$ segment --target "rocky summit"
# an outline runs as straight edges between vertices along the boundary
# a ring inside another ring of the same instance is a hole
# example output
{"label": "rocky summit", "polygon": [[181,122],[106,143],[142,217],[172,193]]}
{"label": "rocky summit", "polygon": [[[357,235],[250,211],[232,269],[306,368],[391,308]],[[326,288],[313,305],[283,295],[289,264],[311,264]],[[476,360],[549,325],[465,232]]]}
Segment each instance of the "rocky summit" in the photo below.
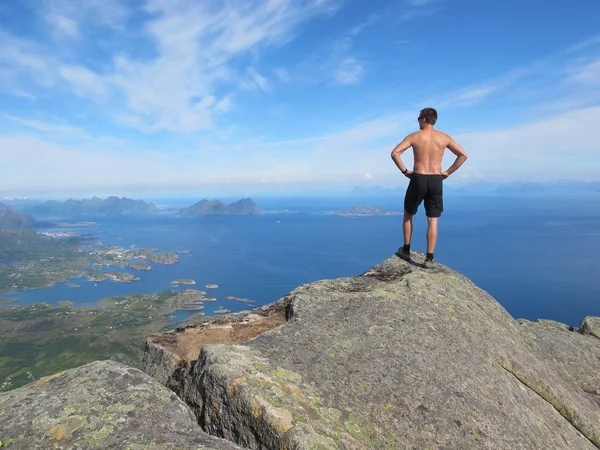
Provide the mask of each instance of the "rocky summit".
{"label": "rocky summit", "polygon": [[0,448],[23,449],[129,449],[133,450],[152,449],[194,450],[199,449],[232,450],[241,448],[230,442],[208,435],[201,430],[186,405],[173,393],[139,370],[110,361],[97,361],[78,368],[59,373],[36,381],[26,386],[7,393],[0,394]]}
{"label": "rocky summit", "polygon": [[[106,362],[94,364],[0,395],[0,441],[13,448],[52,448],[89,448],[98,441],[84,441],[102,434],[101,448],[217,448],[288,449],[594,449],[600,446],[600,318],[586,317],[578,329],[544,319],[536,322],[513,319],[498,302],[462,275],[442,265],[430,271],[422,268],[423,255],[418,254],[408,263],[394,256],[357,277],[320,281],[303,285],[272,305],[149,337],[143,369],[158,381],[154,383],[136,370]],[[100,364],[107,373],[90,385]],[[169,394],[158,382],[170,388],[182,401]],[[85,404],[83,392],[93,396]]]}
{"label": "rocky summit", "polygon": [[[358,277],[320,281],[299,287],[284,298],[266,308],[149,338],[144,369],[172,389],[191,407],[204,431],[252,449],[454,449],[471,448],[494,449],[588,449],[600,447],[600,346],[598,318],[585,318],[580,330],[550,321],[531,322],[514,320],[496,300],[465,277],[442,265],[432,271],[421,268],[422,254],[408,263],[394,256]],[[275,327],[259,334],[250,330],[271,320]]]}

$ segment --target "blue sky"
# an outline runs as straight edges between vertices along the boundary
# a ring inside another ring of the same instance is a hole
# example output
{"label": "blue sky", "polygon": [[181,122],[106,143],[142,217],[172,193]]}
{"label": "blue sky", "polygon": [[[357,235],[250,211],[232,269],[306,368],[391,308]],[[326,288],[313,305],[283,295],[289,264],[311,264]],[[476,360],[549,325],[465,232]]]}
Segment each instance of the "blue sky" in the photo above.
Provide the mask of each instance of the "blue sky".
{"label": "blue sky", "polygon": [[452,135],[469,153],[470,159],[448,182],[576,179],[600,181],[600,1],[596,0],[507,0],[499,1],[449,0],[226,0],[180,1],[71,0],[0,0],[0,154],[2,158],[1,194],[12,195],[239,194],[341,191],[357,185],[397,186],[406,183],[389,157],[391,149],[407,134],[416,130],[418,110],[429,105],[439,109],[438,128]]}

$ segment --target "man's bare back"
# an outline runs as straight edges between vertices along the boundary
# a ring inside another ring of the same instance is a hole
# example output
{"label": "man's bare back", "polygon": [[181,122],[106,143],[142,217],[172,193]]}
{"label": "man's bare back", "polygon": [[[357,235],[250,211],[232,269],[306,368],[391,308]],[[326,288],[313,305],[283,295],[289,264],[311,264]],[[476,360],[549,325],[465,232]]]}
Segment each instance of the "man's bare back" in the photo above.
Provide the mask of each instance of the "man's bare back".
{"label": "man's bare back", "polygon": [[[467,157],[465,150],[448,135],[440,131],[433,129],[433,125],[429,125],[421,130],[409,135],[399,144],[394,149],[391,156],[402,173],[409,177],[413,172],[421,174],[442,174],[445,178],[459,168]],[[442,171],[442,160],[446,147],[457,156],[457,160],[460,159],[460,164],[454,164],[446,172]],[[401,163],[400,155],[412,146],[414,157],[414,162],[413,171],[406,170]]]}
{"label": "man's bare back", "polygon": [[[464,149],[449,136],[432,128],[437,120],[437,112],[432,108],[425,108],[419,113],[418,121],[420,130],[407,136],[393,150],[391,155],[396,165],[405,176],[411,180],[407,189],[404,204],[404,217],[403,224],[404,246],[399,249],[398,254],[401,258],[406,260],[410,259],[410,246],[413,227],[412,218],[416,213],[420,205],[424,200],[426,213],[428,217],[427,246],[427,251],[424,267],[434,267],[434,252],[437,239],[437,222],[443,211],[443,185],[442,181],[458,169],[468,157]],[[412,172],[402,163],[401,154],[412,146],[414,157],[414,164]],[[456,156],[456,160],[446,171],[442,171],[442,161],[446,147]]]}

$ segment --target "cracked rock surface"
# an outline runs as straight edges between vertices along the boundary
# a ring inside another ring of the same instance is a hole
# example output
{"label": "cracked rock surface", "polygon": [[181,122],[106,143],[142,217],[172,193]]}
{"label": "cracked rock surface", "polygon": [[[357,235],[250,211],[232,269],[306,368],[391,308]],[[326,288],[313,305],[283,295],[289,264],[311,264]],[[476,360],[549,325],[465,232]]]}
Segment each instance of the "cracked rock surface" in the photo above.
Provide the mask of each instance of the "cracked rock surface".
{"label": "cracked rock surface", "polygon": [[[166,349],[156,358],[148,358],[147,370],[177,386],[178,394],[188,403],[205,431],[253,449],[437,449],[592,449],[600,447],[599,362],[598,318],[588,318],[581,331],[570,331],[565,325],[514,320],[498,302],[463,276],[442,265],[433,270],[425,270],[416,261],[406,262],[394,256],[358,277],[321,281],[301,286],[279,301],[286,309],[286,322],[242,344],[204,344],[197,359],[171,373],[179,358]],[[558,335],[566,348],[554,343]],[[149,351],[158,352],[157,343]]]}
{"label": "cracked rock surface", "polygon": [[110,361],[98,361],[47,377],[13,391],[0,394],[0,448],[19,449],[115,449],[190,450],[194,449],[233,450],[241,447],[221,439],[208,435],[201,430],[187,406],[172,392],[139,370]]}

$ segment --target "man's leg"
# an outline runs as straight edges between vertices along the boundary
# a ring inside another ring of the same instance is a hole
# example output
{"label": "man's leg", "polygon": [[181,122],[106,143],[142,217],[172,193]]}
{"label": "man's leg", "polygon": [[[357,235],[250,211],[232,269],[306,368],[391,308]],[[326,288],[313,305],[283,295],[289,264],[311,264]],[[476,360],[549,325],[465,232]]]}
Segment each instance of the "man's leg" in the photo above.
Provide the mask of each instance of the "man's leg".
{"label": "man's leg", "polygon": [[427,243],[427,253],[433,255],[434,253],[438,235],[438,217],[428,217]]}
{"label": "man's leg", "polygon": [[403,223],[403,227],[404,245],[409,246],[410,246],[412,233],[413,229],[413,215],[409,214],[405,209],[404,214]]}
{"label": "man's leg", "polygon": [[428,178],[428,191],[425,197],[425,207],[428,220],[427,241],[427,253],[424,265],[425,268],[434,268],[436,264],[434,260],[434,253],[437,241],[438,233],[438,220],[443,211],[443,191],[442,176],[433,175]]}
{"label": "man's leg", "polygon": [[412,219],[413,215],[404,210],[403,226],[404,246],[398,249],[397,255],[401,258],[406,261],[410,260],[410,245],[412,233],[413,226]]}

